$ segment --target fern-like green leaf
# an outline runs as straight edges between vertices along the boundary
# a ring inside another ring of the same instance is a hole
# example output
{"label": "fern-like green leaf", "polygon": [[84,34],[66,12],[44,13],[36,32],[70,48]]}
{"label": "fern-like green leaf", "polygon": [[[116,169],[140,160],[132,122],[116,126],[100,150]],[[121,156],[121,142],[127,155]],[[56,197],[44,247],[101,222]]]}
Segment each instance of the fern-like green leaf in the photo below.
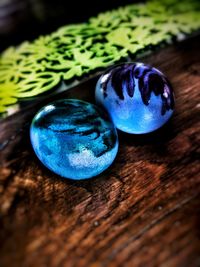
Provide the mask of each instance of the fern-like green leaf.
{"label": "fern-like green leaf", "polygon": [[150,0],[145,3],[138,3],[123,7],[121,7],[116,10],[105,12],[89,19],[88,22],[80,24],[63,26],[55,32],[49,35],[41,36],[33,42],[25,42],[15,48],[11,47],[2,53],[0,57],[0,114],[5,113],[13,104],[20,103],[20,101],[49,91],[56,88],[60,82],[66,82],[89,73],[94,70],[101,68],[105,68],[123,59],[129,55],[135,56],[142,51],[150,51],[150,47],[168,43],[175,39],[179,40],[196,30],[200,29],[200,0],[194,0],[189,1],[185,0],[180,1],[172,0]]}

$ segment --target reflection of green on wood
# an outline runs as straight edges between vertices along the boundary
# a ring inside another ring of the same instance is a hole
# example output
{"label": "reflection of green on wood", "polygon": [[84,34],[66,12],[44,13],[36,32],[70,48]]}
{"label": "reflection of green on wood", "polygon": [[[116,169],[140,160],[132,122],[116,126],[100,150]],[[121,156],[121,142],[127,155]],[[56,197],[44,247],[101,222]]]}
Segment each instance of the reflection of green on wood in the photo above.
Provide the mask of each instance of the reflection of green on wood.
{"label": "reflection of green on wood", "polygon": [[104,68],[130,55],[135,55],[139,52],[145,50],[150,50],[150,46],[171,41],[174,37],[178,38],[184,34],[188,34],[200,28],[200,5],[198,0],[186,1],[166,0],[162,1],[156,0],[151,0],[144,4],[134,4],[111,11],[100,14],[96,17],[90,19],[87,23],[65,26],[50,35],[41,37],[32,42],[25,42],[16,48],[10,47],[0,56],[0,113],[6,112],[8,107],[18,102],[18,100],[35,96],[55,88],[62,80],[66,81],[80,76],[98,68]]}

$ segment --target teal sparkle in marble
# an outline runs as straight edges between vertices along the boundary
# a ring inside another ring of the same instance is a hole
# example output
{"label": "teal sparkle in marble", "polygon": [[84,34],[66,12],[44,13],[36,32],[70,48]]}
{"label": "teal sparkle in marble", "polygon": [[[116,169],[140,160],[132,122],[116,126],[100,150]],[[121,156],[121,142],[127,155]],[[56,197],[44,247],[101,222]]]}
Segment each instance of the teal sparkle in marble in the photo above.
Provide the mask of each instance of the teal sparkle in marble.
{"label": "teal sparkle in marble", "polygon": [[32,122],[30,130],[30,137],[33,148],[37,156],[46,167],[55,173],[63,177],[77,180],[90,178],[99,174],[105,170],[111,165],[115,158],[118,150],[118,139],[116,130],[108,114],[104,112],[95,105],[76,99],[66,99],[51,103],[44,107],[37,113]]}
{"label": "teal sparkle in marble", "polygon": [[159,128],[165,124],[173,114],[174,106],[174,96],[172,87],[170,83],[163,73],[162,73],[157,69],[142,63],[126,63],[117,65],[107,70],[98,80],[95,93],[97,103],[103,106],[110,115],[116,127],[125,132],[135,134],[143,134],[151,132]]}

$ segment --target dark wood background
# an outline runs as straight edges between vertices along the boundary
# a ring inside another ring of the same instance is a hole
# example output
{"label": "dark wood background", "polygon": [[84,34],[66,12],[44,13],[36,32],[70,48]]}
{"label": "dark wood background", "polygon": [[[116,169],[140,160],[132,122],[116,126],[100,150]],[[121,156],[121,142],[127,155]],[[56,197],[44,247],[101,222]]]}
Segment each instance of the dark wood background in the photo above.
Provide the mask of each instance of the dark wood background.
{"label": "dark wood background", "polygon": [[138,0],[97,0],[93,1],[89,0],[77,0],[75,1],[59,0],[0,0],[0,52],[8,46],[20,44],[23,40],[33,40],[41,34],[46,34],[56,30],[59,27],[71,23],[80,23],[85,22],[92,16],[96,16],[98,13],[110,10],[122,6],[136,2],[142,1]]}
{"label": "dark wood background", "polygon": [[[0,141],[1,145],[0,166],[0,267],[7,267],[47,267],[61,266],[74,267],[91,266],[96,267],[103,266],[132,266],[193,267],[200,266],[200,166],[199,162],[200,144],[200,35],[183,42],[157,52],[141,60],[147,62],[160,69],[169,77],[175,89],[176,99],[176,111],[171,121],[159,131],[145,136],[137,136],[119,133],[120,149],[114,164],[105,172],[94,179],[83,181],[73,181],[59,178],[40,164],[32,150],[29,139],[29,127],[32,117],[43,103],[32,106],[0,122]],[[94,87],[97,79],[94,78],[56,97],[57,98],[79,98],[94,102]]]}

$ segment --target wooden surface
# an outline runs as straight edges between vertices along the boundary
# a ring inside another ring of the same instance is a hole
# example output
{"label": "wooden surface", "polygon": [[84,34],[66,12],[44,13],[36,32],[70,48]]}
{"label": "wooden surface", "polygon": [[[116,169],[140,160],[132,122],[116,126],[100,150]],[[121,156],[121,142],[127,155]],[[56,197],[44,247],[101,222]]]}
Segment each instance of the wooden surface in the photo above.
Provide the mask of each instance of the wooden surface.
{"label": "wooden surface", "polygon": [[[27,109],[23,112],[8,118],[0,123],[0,137],[1,149],[0,162],[1,166],[0,173],[0,267],[65,266],[69,267],[94,266],[134,266],[193,267],[200,266],[200,166],[199,162],[200,142],[200,64],[200,37],[195,37],[185,42],[162,50],[143,60],[154,65],[166,73],[174,86],[176,97],[176,111],[170,123],[160,130],[146,136],[136,136],[119,133],[120,149],[117,157],[111,168],[95,179],[79,182],[62,179],[53,174],[40,164],[32,150],[29,139],[29,127],[31,120],[35,113],[43,103]],[[94,86],[96,82],[95,78],[78,87],[61,94],[56,98],[78,98],[93,101]]]}

